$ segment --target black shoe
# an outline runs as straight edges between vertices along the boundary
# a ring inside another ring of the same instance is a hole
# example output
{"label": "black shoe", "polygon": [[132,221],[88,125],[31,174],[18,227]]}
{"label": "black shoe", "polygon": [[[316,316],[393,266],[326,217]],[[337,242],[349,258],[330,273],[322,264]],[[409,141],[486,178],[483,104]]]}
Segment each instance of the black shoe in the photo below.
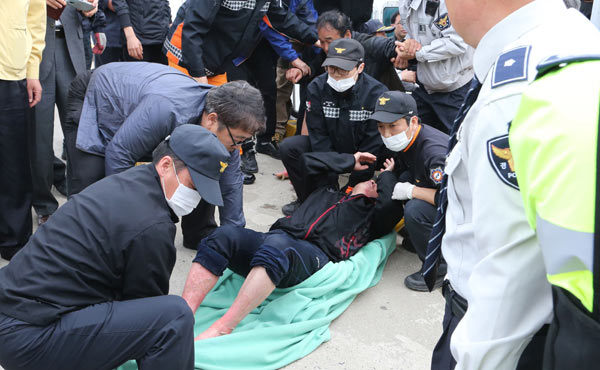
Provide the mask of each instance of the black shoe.
{"label": "black shoe", "polygon": [[67,190],[66,179],[58,183],[55,183],[54,185],[57,191],[62,195],[66,197],[67,197]]}
{"label": "black shoe", "polygon": [[412,243],[408,237],[408,236],[403,238],[401,245],[405,250],[412,253],[416,253],[416,251]]}
{"label": "black shoe", "polygon": [[251,150],[244,151],[242,155],[241,156],[241,171],[249,174],[252,173],[257,173],[258,171],[258,165],[257,165],[255,153],[256,153],[254,149],[249,149]]}
{"label": "black shoe", "polygon": [[260,142],[259,140],[256,145],[255,147],[257,152],[260,153],[268,155],[274,158],[275,159],[280,160],[281,158],[277,142],[273,141]]}
{"label": "black shoe", "polygon": [[[409,289],[416,291],[423,292],[428,292],[429,290],[422,276],[420,271],[419,271],[407,276],[404,281],[405,286]],[[444,280],[445,272],[443,275],[438,272],[438,275],[435,282],[433,289],[437,289],[437,288],[441,287]]]}
{"label": "black shoe", "polygon": [[296,200],[292,202],[287,204],[282,207],[282,213],[286,216],[290,216],[298,209],[301,204],[298,200]]}
{"label": "black shoe", "polygon": [[242,172],[243,174],[243,184],[245,185],[249,185],[254,183],[256,179],[255,175],[248,173]]}
{"label": "black shoe", "polygon": [[6,260],[10,261],[13,257],[22,247],[4,247],[0,248],[0,257],[1,257]]}

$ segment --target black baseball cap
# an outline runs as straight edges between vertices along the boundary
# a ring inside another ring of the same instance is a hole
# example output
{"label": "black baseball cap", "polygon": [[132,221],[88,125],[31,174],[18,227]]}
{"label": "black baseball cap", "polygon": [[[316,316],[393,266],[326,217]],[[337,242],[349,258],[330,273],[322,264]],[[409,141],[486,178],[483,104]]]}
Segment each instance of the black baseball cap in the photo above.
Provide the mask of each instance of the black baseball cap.
{"label": "black baseball cap", "polygon": [[370,20],[364,23],[361,27],[360,32],[366,33],[369,34],[373,34],[377,32],[391,32],[396,27],[389,25],[391,26],[386,26],[378,19],[370,19]]}
{"label": "black baseball cap", "polygon": [[193,182],[196,189],[202,198],[212,205],[223,206],[223,202],[219,183],[219,179],[222,173],[228,165],[230,154],[225,147],[212,132],[198,125],[189,124],[185,124],[177,127],[167,139],[172,150],[179,159],[184,162],[190,173]]}
{"label": "black baseball cap", "polygon": [[331,65],[348,71],[356,67],[359,63],[363,62],[364,56],[364,48],[359,42],[353,39],[345,38],[341,38],[332,42],[329,46],[327,57],[322,65],[323,67]]}
{"label": "black baseball cap", "polygon": [[395,91],[389,91],[384,93],[377,99],[374,113],[370,118],[378,122],[391,123],[407,116],[411,117],[417,115],[417,105],[413,97],[403,92]]}

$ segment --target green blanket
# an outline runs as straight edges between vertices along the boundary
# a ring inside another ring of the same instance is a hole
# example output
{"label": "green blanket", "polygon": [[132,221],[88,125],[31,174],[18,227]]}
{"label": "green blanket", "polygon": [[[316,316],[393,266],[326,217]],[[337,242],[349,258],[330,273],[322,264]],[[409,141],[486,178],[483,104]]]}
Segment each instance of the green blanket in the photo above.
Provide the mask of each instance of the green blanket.
{"label": "green blanket", "polygon": [[[377,284],[380,279],[387,259],[395,247],[395,232],[364,246],[354,257],[339,263],[328,263],[322,269],[305,281],[293,288],[277,289],[264,302],[239,324],[232,334],[195,342],[195,368],[200,369],[272,369],[282,367],[309,354],[322,343],[330,339],[329,325],[336,318],[341,315],[359,293]],[[217,319],[224,314],[233,301],[243,282],[243,278],[227,269],[214,288],[207,296],[196,314],[195,335],[201,333]],[[136,369],[135,362],[130,362],[119,368],[123,370]]]}

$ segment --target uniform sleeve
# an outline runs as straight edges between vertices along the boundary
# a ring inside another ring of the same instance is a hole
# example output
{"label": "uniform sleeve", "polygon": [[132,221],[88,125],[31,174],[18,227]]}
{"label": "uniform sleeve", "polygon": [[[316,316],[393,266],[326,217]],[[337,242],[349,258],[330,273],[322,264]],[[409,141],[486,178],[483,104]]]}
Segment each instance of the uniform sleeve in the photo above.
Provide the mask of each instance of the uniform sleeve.
{"label": "uniform sleeve", "polygon": [[123,276],[123,299],[128,300],[169,294],[169,279],[175,263],[176,252],[174,244],[175,232],[175,227],[171,222],[153,225],[132,238],[124,251],[126,261]]}
{"label": "uniform sleeve", "polygon": [[303,154],[304,168],[308,175],[317,175],[326,172],[332,172],[340,174],[351,172],[355,164],[355,159],[353,154],[332,152],[311,152]]}
{"label": "uniform sleeve", "polygon": [[315,152],[333,152],[335,151],[327,130],[326,125],[319,88],[316,80],[309,84],[307,93],[306,106],[306,122],[309,133],[309,138],[312,150]]}
{"label": "uniform sleeve", "polygon": [[403,217],[403,202],[391,199],[394,187],[398,179],[394,173],[387,171],[380,174],[377,180],[378,190],[377,188],[378,195],[371,225],[371,239],[376,239],[381,237],[392,231],[394,227]]}
{"label": "uniform sleeve", "polygon": [[[423,45],[421,49],[416,52],[416,59],[420,62],[434,62],[449,59],[463,54],[468,50],[469,46],[458,34],[454,29],[448,17],[448,27],[440,31],[440,37],[435,39],[429,45]],[[446,7],[444,3],[441,3],[439,13],[442,14],[447,13]],[[430,27],[434,28],[438,27],[433,23]]]}
{"label": "uniform sleeve", "polygon": [[221,176],[219,182],[224,205],[219,207],[220,225],[232,225],[244,228],[246,223],[243,210],[243,178],[240,167],[240,156],[239,151],[235,150],[232,153],[227,167]]}
{"label": "uniform sleeve", "polygon": [[46,2],[42,0],[30,0],[27,17],[27,27],[32,39],[32,47],[27,64],[27,70],[26,77],[29,79],[39,79],[39,69],[45,44],[46,26]]}
{"label": "uniform sleeve", "polygon": [[127,0],[112,0],[114,11],[118,15],[121,26],[121,28],[124,28],[132,26],[130,16],[130,12]]}
{"label": "uniform sleeve", "polygon": [[295,15],[282,6],[281,1],[271,1],[268,11],[266,15],[271,24],[273,29],[280,33],[284,34],[289,37],[298,40],[307,44],[314,44],[317,40],[317,36],[316,29],[304,23]]}
{"label": "uniform sleeve", "polygon": [[299,57],[298,53],[294,50],[288,38],[280,34],[271,28],[262,20],[259,27],[262,34],[269,43],[280,57],[287,62],[291,62]]}
{"label": "uniform sleeve", "polygon": [[[461,149],[465,151],[461,158],[469,174],[469,184],[472,196],[472,227],[476,248],[475,253],[481,253],[479,262],[474,265],[468,281],[468,310],[458,325],[451,340],[452,353],[457,362],[456,369],[515,369],[521,355],[535,333],[550,320],[552,312],[551,292],[538,242],[533,231],[528,224],[519,191],[506,183],[506,172],[497,172],[496,161],[488,156],[488,142],[499,140],[508,135],[508,124],[512,118],[519,103],[520,95],[513,96],[493,102],[482,108],[477,117],[469,122],[486,122],[486,125],[475,124],[467,135]],[[510,150],[501,154],[505,157]]]}
{"label": "uniform sleeve", "polygon": [[204,69],[203,54],[203,48],[204,38],[209,32],[220,7],[219,1],[215,0],[188,0],[189,5],[187,8],[182,31],[182,50],[183,60],[191,76],[196,77],[203,77],[207,74]]}
{"label": "uniform sleeve", "polygon": [[152,152],[161,141],[172,132],[176,125],[174,112],[171,103],[161,97],[148,97],[141,102],[136,108],[127,118],[107,146],[105,152],[105,166],[106,176],[124,171],[134,166],[136,162],[144,156]]}

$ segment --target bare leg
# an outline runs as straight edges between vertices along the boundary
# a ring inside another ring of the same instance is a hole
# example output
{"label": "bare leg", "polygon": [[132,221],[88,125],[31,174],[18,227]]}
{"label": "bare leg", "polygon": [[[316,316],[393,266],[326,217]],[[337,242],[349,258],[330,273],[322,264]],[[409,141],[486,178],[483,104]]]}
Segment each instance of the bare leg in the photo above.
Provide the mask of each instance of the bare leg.
{"label": "bare leg", "polygon": [[231,333],[236,326],[255,308],[267,298],[275,288],[275,286],[269,277],[264,267],[258,266],[251,269],[244,282],[237,296],[232,305],[225,315],[212,324],[209,328],[198,336],[196,340],[206,339]]}
{"label": "bare leg", "polygon": [[214,286],[218,280],[218,276],[215,275],[198,263],[194,262],[191,268],[187,278],[182,296],[183,298],[188,304],[193,313],[195,313],[205,297]]}

